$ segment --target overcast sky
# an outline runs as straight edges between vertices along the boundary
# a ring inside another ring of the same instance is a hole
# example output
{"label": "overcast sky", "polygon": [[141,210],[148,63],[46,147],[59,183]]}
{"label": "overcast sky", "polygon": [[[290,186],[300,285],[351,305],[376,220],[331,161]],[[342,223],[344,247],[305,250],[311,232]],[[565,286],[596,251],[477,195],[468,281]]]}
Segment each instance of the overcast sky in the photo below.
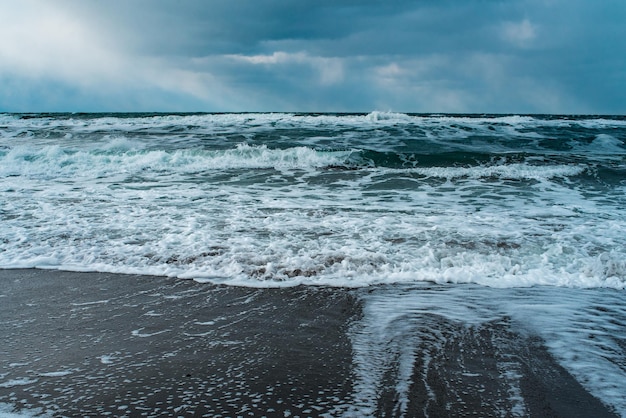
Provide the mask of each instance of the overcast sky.
{"label": "overcast sky", "polygon": [[363,111],[505,113],[587,113],[626,114],[626,0],[137,0],[0,0],[0,111]]}

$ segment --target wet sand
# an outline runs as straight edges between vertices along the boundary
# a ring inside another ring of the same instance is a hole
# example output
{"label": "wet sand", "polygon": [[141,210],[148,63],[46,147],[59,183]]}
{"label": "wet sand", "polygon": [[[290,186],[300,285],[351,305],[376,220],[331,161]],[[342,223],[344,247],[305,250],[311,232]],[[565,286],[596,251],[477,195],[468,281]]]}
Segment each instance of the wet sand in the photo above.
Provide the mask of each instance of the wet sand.
{"label": "wet sand", "polygon": [[[38,410],[61,416],[364,416],[421,416],[442,417],[475,416],[610,417],[614,415],[553,360],[538,338],[518,332],[504,319],[471,326],[425,312],[416,323],[426,337],[419,339],[420,354],[413,361],[406,402],[398,398],[398,376],[384,375],[372,410],[362,407],[356,378],[355,337],[362,314],[362,295],[378,290],[307,287],[260,289],[221,286],[158,277],[35,270],[0,270],[0,402],[25,411]],[[517,363],[519,388],[511,388],[500,367],[509,360]],[[523,399],[523,410],[515,399]]]}

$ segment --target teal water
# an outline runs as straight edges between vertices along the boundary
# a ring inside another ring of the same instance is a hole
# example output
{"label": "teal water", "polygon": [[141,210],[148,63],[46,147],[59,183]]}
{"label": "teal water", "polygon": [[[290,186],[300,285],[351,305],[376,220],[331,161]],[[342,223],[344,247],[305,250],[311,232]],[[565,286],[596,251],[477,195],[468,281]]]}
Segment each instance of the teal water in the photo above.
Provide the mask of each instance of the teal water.
{"label": "teal water", "polygon": [[[492,320],[494,316],[515,322],[542,338],[553,356],[595,396],[625,417],[626,405],[620,391],[625,382],[623,293],[626,281],[626,119],[620,116],[490,115],[414,115],[375,112],[359,114],[0,114],[0,268],[34,268],[147,274],[250,287],[268,287],[306,285],[348,287],[383,285],[384,292],[363,297],[363,317],[352,331],[355,381],[361,392],[353,394],[365,411],[371,409],[384,375],[398,373],[398,399],[406,399],[415,346],[424,335],[413,330],[425,310],[469,325]],[[525,414],[524,400],[516,398],[518,364],[502,369],[512,386],[513,416]],[[443,285],[436,297],[424,289],[430,282]]]}
{"label": "teal water", "polygon": [[0,267],[37,267],[154,274],[260,286],[289,285],[301,283],[357,286],[383,282],[470,282],[499,287],[545,284],[580,287],[624,287],[626,180],[626,120],[622,117],[592,116],[412,115],[374,112],[369,114],[42,114],[0,115],[0,188],[3,220]]}

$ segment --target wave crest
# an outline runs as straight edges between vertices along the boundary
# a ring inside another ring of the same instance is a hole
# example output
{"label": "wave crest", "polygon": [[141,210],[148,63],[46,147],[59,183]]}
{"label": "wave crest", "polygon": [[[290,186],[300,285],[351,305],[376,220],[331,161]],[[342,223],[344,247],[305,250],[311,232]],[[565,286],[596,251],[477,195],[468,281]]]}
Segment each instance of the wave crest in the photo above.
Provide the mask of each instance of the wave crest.
{"label": "wave crest", "polygon": [[101,149],[92,151],[80,151],[63,149],[58,146],[46,146],[40,149],[22,146],[6,151],[0,151],[0,177],[21,176],[51,178],[63,176],[99,177],[109,173],[153,171],[166,171],[176,173],[190,173],[208,171],[236,169],[310,169],[334,166],[343,166],[353,151],[318,151],[308,147],[296,147],[285,149],[272,149],[264,145],[257,146],[239,143],[236,148],[223,150],[140,150],[132,149],[132,141],[118,140]]}
{"label": "wave crest", "polygon": [[411,116],[403,113],[387,112],[374,111],[366,115],[366,119],[372,122],[388,121],[401,122],[406,122],[412,120]]}

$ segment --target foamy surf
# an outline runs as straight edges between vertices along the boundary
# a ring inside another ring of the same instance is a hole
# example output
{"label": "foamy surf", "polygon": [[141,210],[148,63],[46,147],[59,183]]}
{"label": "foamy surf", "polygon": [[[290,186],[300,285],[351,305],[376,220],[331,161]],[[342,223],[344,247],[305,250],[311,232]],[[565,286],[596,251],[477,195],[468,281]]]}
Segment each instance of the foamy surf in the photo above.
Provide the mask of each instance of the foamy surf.
{"label": "foamy surf", "polygon": [[366,115],[250,114],[136,115],[2,115],[0,145],[0,189],[4,198],[0,266],[7,268],[25,267],[160,275],[258,287],[306,284],[356,287],[385,283],[474,283],[492,287],[545,286],[625,288],[624,193],[624,119],[577,117],[412,115],[375,112]]}

